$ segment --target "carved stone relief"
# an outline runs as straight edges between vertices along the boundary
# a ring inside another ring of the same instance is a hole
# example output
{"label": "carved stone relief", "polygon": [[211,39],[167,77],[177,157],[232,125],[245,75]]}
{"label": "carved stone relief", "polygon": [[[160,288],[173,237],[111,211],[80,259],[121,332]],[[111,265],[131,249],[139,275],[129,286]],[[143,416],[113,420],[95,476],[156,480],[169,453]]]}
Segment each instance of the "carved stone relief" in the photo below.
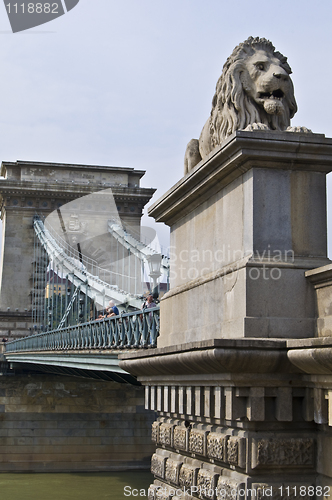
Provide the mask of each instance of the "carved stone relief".
{"label": "carved stone relief", "polygon": [[298,500],[299,498],[307,500],[314,498],[314,495],[309,496],[308,492],[311,490],[307,489],[312,485],[308,483],[300,483],[272,483],[253,483],[251,488],[257,491],[255,496],[256,500]]}
{"label": "carved stone relief", "polygon": [[187,448],[187,443],[188,429],[182,426],[176,426],[174,429],[174,437],[173,435],[174,443],[174,448],[178,450],[186,450]]}
{"label": "carved stone relief", "polygon": [[239,490],[244,488],[244,484],[239,485],[236,481],[225,477],[219,476],[216,491],[217,495],[216,496],[217,500],[239,500],[243,497],[239,495]]}
{"label": "carved stone relief", "polygon": [[182,464],[182,462],[178,462],[170,459],[167,459],[166,464],[165,475],[165,479],[168,481],[177,485],[179,481],[179,471]]}
{"label": "carved stone relief", "polygon": [[151,459],[151,473],[161,478],[165,478],[165,465],[166,457],[161,456],[157,454],[154,454]]}
{"label": "carved stone relief", "polygon": [[148,500],[156,500],[157,496],[157,486],[155,484],[151,484],[149,487],[148,492]]}
{"label": "carved stone relief", "polygon": [[193,453],[201,455],[205,455],[206,445],[206,436],[207,432],[205,431],[193,429],[190,431],[189,438],[189,451]]}
{"label": "carved stone relief", "polygon": [[226,450],[227,436],[219,433],[214,433],[210,432],[207,437],[207,457],[214,458],[221,461],[226,461]]}
{"label": "carved stone relief", "polygon": [[217,474],[210,471],[204,469],[200,469],[198,473],[197,479],[197,483],[199,495],[199,497],[203,499],[214,500],[215,498],[215,494],[217,479]]}
{"label": "carved stone relief", "polygon": [[179,486],[182,488],[190,489],[192,487],[196,485],[199,468],[188,464],[183,464],[181,467],[179,475]]}
{"label": "carved stone relief", "polygon": [[175,425],[164,423],[163,422],[160,426],[159,431],[159,440],[160,444],[171,447],[173,445],[172,440],[172,434],[174,426]]}
{"label": "carved stone relief", "polygon": [[[239,467],[244,468],[246,463],[246,438],[237,437],[231,436],[233,437],[228,437],[227,442],[227,447],[225,443],[224,461],[229,464],[235,466]],[[227,452],[227,458],[226,455],[226,450]]]}
{"label": "carved stone relief", "polygon": [[160,442],[159,441],[159,434],[160,422],[156,422],[158,421],[154,422],[153,421],[151,435],[151,440],[156,443]]}
{"label": "carved stone relief", "polygon": [[238,439],[234,438],[230,438],[228,441],[227,446],[227,455],[228,461],[230,464],[237,465],[238,463],[239,448],[239,444]]}
{"label": "carved stone relief", "polygon": [[291,439],[266,439],[254,440],[254,448],[253,467],[259,467],[292,466],[314,466],[314,440],[310,438],[293,438]]}
{"label": "carved stone relief", "polygon": [[268,498],[272,500],[281,500],[280,492],[279,488],[283,485],[281,483],[270,485],[272,484],[262,483],[255,483],[252,485],[252,489],[256,490],[256,496],[257,500],[267,500]]}
{"label": "carved stone relief", "polygon": [[148,500],[170,500],[171,498],[167,491],[165,491],[165,487],[160,488],[156,485],[152,484],[154,485],[151,485],[148,491]]}

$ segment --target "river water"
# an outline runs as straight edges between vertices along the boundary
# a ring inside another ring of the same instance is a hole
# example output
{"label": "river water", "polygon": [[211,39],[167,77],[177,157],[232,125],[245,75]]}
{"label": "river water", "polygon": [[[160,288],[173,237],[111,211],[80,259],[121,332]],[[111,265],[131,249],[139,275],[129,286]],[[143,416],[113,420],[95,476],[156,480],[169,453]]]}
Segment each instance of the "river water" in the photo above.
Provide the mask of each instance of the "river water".
{"label": "river water", "polygon": [[20,473],[16,474],[0,474],[0,500],[124,500],[127,498],[133,500],[136,498],[147,499],[147,493],[149,485],[153,482],[153,476],[148,472],[142,471],[128,472],[98,473],[72,473],[36,474],[30,473],[24,474]]}

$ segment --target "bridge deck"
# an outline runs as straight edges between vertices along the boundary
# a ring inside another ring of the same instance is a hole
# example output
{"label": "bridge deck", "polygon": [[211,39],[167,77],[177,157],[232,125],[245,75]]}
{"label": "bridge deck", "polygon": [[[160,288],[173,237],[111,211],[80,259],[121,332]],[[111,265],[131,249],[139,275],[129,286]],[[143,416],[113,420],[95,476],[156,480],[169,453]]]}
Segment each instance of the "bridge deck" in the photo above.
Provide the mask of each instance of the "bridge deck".
{"label": "bridge deck", "polygon": [[13,367],[30,368],[57,373],[70,373],[76,375],[95,376],[123,382],[137,383],[136,379],[119,367],[118,354],[128,350],[156,347],[159,333],[159,307],[155,307],[104,319],[76,325],[60,329],[33,335],[12,341],[7,343],[5,348],[4,357]]}

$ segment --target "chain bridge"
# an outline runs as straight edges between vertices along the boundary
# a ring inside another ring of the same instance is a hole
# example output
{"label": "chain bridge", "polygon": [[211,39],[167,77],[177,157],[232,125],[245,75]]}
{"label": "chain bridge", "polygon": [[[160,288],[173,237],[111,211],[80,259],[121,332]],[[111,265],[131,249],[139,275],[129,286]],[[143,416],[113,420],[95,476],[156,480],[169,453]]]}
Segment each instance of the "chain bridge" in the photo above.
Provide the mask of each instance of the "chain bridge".
{"label": "chain bridge", "polygon": [[[2,279],[1,304],[9,306],[0,308],[1,320],[14,317],[24,319],[30,315],[31,321],[26,323],[25,332],[14,334],[2,327],[5,349],[4,355],[12,370],[32,369],[44,372],[75,374],[137,384],[136,379],[118,367],[118,351],[156,347],[159,330],[159,306],[142,311],[144,299],[151,288],[148,281],[153,278],[153,289],[157,283],[156,279],[163,274],[168,288],[169,258],[147,242],[142,241],[140,218],[142,208],[155,190],[139,188],[139,180],[144,172],[123,168],[54,164],[41,164],[29,162],[3,162],[2,167],[3,180],[1,184],[4,233],[4,250],[2,258]],[[118,316],[107,317],[107,308],[110,301],[117,305]],[[11,232],[19,222],[21,230],[16,236],[15,242],[11,242]],[[10,268],[20,274],[19,286],[14,286],[13,273],[9,274]],[[26,197],[19,205],[16,195],[23,190]],[[27,277],[28,256],[31,256],[32,267],[31,274]],[[12,254],[21,254],[20,262],[15,262],[14,270]],[[158,262],[158,270],[149,269],[150,261]],[[22,303],[28,306],[21,312]]]}
{"label": "chain bridge", "polygon": [[[157,247],[145,248],[141,235],[143,209],[156,190],[139,186],[144,171],[128,167],[16,161],[1,163],[0,201],[3,236],[0,269],[0,411],[0,472],[20,471],[47,472],[122,470],[148,468],[153,447],[149,440],[154,413],[144,410],[144,389],[136,377],[119,367],[118,353],[133,352],[153,352],[159,333],[159,306],[148,309],[141,309],[147,294],[156,288],[158,276],[167,274],[167,261]],[[153,260],[159,263],[159,272],[152,274],[147,264]],[[117,307],[116,316],[109,316],[106,310],[112,300]],[[167,287],[167,275],[160,287]],[[117,232],[111,231],[116,222]]]}
{"label": "chain bridge", "polygon": [[[126,291],[119,287],[120,281],[130,284],[130,267],[126,266],[121,273],[100,267],[96,261],[82,254],[80,246],[77,250],[56,233],[49,224],[36,214],[33,219],[33,226],[35,234],[34,243],[33,305],[32,314],[34,323],[32,335],[6,342],[5,357],[12,369],[26,367],[48,372],[74,374],[136,384],[136,379],[119,367],[117,354],[119,350],[149,348],[156,347],[159,333],[159,306],[143,310],[143,288],[140,294]],[[137,268],[144,273],[144,266],[151,255],[159,256],[155,250],[139,241],[131,235],[118,223],[109,220],[108,228],[111,235],[116,235],[116,243],[127,250],[130,259],[134,259],[134,277],[137,277]],[[110,300],[114,301],[122,312],[116,316],[107,317],[106,306]],[[166,274],[169,269],[169,258],[160,254],[161,267]]]}

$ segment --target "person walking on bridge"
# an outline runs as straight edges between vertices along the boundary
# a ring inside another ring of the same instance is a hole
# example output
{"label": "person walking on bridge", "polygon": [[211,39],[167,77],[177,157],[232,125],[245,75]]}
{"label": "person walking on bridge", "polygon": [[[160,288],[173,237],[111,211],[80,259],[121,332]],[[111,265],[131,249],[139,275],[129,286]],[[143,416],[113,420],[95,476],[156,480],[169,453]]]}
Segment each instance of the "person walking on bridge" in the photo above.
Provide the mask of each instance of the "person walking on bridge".
{"label": "person walking on bridge", "polygon": [[109,300],[109,305],[106,310],[107,314],[107,315],[111,315],[113,312],[117,317],[120,314],[118,309],[113,300],[111,300],[110,302]]}

